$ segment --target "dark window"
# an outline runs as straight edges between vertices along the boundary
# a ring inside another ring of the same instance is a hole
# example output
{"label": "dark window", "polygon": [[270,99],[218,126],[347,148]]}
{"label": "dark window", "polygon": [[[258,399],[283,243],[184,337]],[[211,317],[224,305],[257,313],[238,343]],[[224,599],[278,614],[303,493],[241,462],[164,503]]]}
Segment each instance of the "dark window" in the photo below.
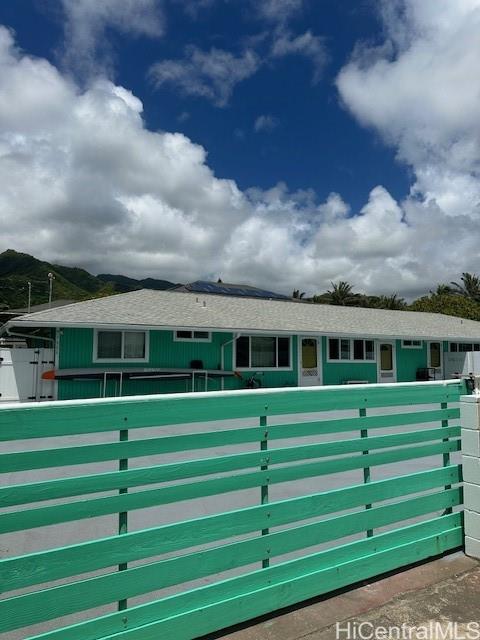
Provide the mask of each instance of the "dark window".
{"label": "dark window", "polygon": [[242,368],[265,368],[290,367],[290,337],[260,336],[242,336],[236,340],[236,366]]}
{"label": "dark window", "polygon": [[439,368],[441,365],[441,347],[440,343],[436,342],[430,342],[430,366],[434,368]]}
{"label": "dark window", "polygon": [[122,357],[122,331],[99,331],[97,335],[97,357],[100,359],[117,359]]}
{"label": "dark window", "polygon": [[290,367],[290,338],[286,337],[278,337],[278,367]]}
{"label": "dark window", "polygon": [[269,367],[276,367],[276,337],[253,336],[250,338],[251,342],[251,366],[260,368]]}
{"label": "dark window", "polygon": [[146,333],[142,331],[97,331],[97,358],[103,360],[117,360],[121,359],[128,360],[136,360],[145,359],[146,355]]}
{"label": "dark window", "polygon": [[341,339],[340,342],[340,354],[341,360],[349,360],[350,358],[350,340],[348,339]]}
{"label": "dark window", "polygon": [[124,359],[141,359],[145,358],[145,332],[124,332]]}
{"label": "dark window", "polygon": [[338,339],[334,339],[330,338],[329,341],[329,359],[334,360],[338,360],[339,358],[339,343]]}
{"label": "dark window", "polygon": [[450,343],[450,351],[453,352],[457,352],[458,348],[458,347],[457,343]]}
{"label": "dark window", "polygon": [[328,341],[328,359],[332,361],[334,360],[347,361],[375,361],[375,348],[373,340],[355,339],[338,339],[330,338]]}
{"label": "dark window", "polygon": [[236,367],[249,367],[250,364],[249,359],[249,343],[250,341],[248,336],[241,336],[236,341]]}
{"label": "dark window", "polygon": [[374,360],[375,356],[374,341],[370,340],[366,340],[365,342],[366,360]]}
{"label": "dark window", "polygon": [[362,340],[354,340],[353,343],[354,343],[353,354],[354,360],[364,360],[364,341]]}
{"label": "dark window", "polygon": [[175,333],[175,338],[178,340],[206,341],[210,341],[210,332],[206,331],[177,330]]}

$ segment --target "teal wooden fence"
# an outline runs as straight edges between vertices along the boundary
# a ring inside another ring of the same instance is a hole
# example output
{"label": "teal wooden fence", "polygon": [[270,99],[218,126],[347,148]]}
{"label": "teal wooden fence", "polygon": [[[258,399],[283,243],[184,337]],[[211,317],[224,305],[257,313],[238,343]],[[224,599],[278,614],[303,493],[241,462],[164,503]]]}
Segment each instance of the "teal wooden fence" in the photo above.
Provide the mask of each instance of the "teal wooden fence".
{"label": "teal wooden fence", "polygon": [[[89,640],[114,637],[127,640],[190,639],[462,546],[462,513],[454,508],[462,503],[460,467],[449,459],[459,448],[459,397],[463,390],[462,382],[449,382],[332,388],[262,390],[5,406],[0,409],[1,469],[3,481],[0,490],[0,547],[4,553],[0,562],[0,631],[52,640]],[[100,515],[116,519],[116,530],[104,537],[87,536],[92,524]],[[12,555],[7,549],[24,539],[33,541],[33,552]],[[110,462],[116,470],[82,472],[82,465]],[[159,517],[160,525],[138,526],[140,512]],[[73,525],[87,534],[85,540],[69,543],[66,538]],[[210,512],[200,515],[191,507],[199,500],[209,500]],[[158,456],[149,466],[134,466],[145,456]],[[113,437],[116,441],[92,442],[93,437]],[[75,436],[75,441],[65,444],[65,436]],[[251,503],[234,502],[235,495]],[[149,426],[148,437],[138,430]],[[163,521],[168,508],[171,521]]]}

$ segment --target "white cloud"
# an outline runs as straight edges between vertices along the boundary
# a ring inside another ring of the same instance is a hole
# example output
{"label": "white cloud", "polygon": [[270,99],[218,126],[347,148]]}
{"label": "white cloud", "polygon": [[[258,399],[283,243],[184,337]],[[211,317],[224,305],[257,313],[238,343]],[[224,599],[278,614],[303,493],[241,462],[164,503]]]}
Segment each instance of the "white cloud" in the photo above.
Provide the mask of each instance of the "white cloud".
{"label": "white cloud", "polygon": [[186,52],[185,58],[181,60],[163,60],[152,65],[149,72],[150,77],[157,87],[167,84],[173,84],[185,95],[199,96],[211,100],[216,106],[223,107],[227,105],[236,85],[256,72],[260,64],[260,60],[254,51],[248,49],[238,56],[226,51],[214,48],[207,52],[201,50],[191,45]]}
{"label": "white cloud", "polygon": [[178,122],[183,123],[189,120],[191,116],[191,114],[187,111],[182,111],[177,117]]}
{"label": "white cloud", "polygon": [[269,58],[273,60],[292,55],[302,56],[310,60],[314,68],[313,83],[317,83],[328,60],[328,55],[324,37],[313,34],[310,29],[300,34],[294,34],[288,25],[304,10],[304,0],[264,0],[260,2],[253,3],[259,17],[271,23],[274,27],[272,31]]}
{"label": "white cloud", "polygon": [[261,115],[257,117],[254,123],[254,130],[257,132],[264,132],[271,133],[274,129],[278,127],[279,123],[278,119],[271,115],[265,114],[266,115]]}
{"label": "white cloud", "polygon": [[[207,52],[195,46],[188,46],[182,59],[167,59],[154,63],[150,68],[148,74],[156,89],[166,85],[174,86],[182,95],[202,97],[210,101],[218,107],[224,107],[228,105],[236,85],[254,75],[264,64],[289,55],[300,55],[310,60],[314,68],[313,83],[318,82],[328,58],[323,38],[312,34],[310,30],[295,37],[281,26],[273,34],[270,50],[263,59],[252,46],[248,47],[239,55],[217,48],[212,48]],[[263,44],[263,37],[255,44]],[[251,46],[254,41],[250,39]]]}
{"label": "white cloud", "polygon": [[[252,76],[266,63],[272,64],[275,60],[292,55],[302,56],[311,61],[314,69],[313,82],[318,82],[328,59],[328,55],[324,39],[308,30],[304,33],[296,35],[287,28],[289,21],[303,9],[303,0],[263,0],[259,2],[253,2],[252,9],[258,18],[268,23],[269,29],[243,38],[244,51],[237,55],[229,51],[212,47],[208,52],[192,45],[187,47],[183,58],[160,60],[150,67],[149,76],[157,88],[167,84],[175,87],[182,95],[202,97],[209,100],[218,107],[225,107],[229,103],[236,85]],[[176,0],[192,18],[196,18],[201,11],[212,6],[216,0]]]}
{"label": "white cloud", "polygon": [[346,106],[364,125],[375,128],[387,143],[396,147],[399,159],[411,165],[416,175],[414,190],[421,197],[436,203],[447,213],[477,215],[480,198],[480,185],[478,178],[480,163],[480,75],[477,68],[480,55],[480,0],[458,0],[453,3],[446,0],[405,0],[392,3],[383,2],[387,38],[382,47],[376,49],[360,47],[349,64],[341,72],[336,83]]}
{"label": "white cloud", "polygon": [[301,55],[308,59],[312,62],[314,69],[313,82],[316,83],[320,80],[321,74],[328,60],[328,55],[324,40],[322,37],[315,35],[309,30],[302,34],[295,36],[283,29],[276,34],[272,47],[272,57],[278,58],[290,55]]}
{"label": "white cloud", "polygon": [[260,16],[274,22],[285,22],[302,9],[303,5],[303,0],[263,0],[260,2],[254,0],[254,6]]}
{"label": "white cloud", "polygon": [[185,12],[188,15],[193,19],[196,19],[201,12],[212,7],[217,0],[173,0],[182,5]]}
{"label": "white cloud", "polygon": [[[218,276],[231,281],[243,281],[286,292],[299,287],[311,293],[323,290],[332,280],[347,279],[359,289],[377,293],[395,291],[408,295],[427,291],[440,281],[449,281],[465,270],[480,270],[478,244],[480,217],[475,208],[476,149],[468,145],[468,128],[459,117],[451,130],[431,121],[430,136],[441,143],[441,154],[434,146],[430,165],[421,145],[407,128],[419,125],[407,112],[403,86],[398,87],[396,94],[404,109],[397,108],[394,97],[378,94],[371,99],[374,114],[376,98],[390,105],[392,141],[417,172],[415,191],[403,202],[397,203],[381,185],[374,188],[357,216],[339,194],[332,194],[319,205],[312,190],[290,192],[282,182],[269,190],[254,188],[242,192],[234,181],[217,178],[207,164],[207,151],[181,134],[148,131],[142,118],[142,103],[130,91],[105,80],[98,80],[84,91],[44,60],[30,57],[15,49],[11,33],[0,27],[0,208],[3,223],[0,250],[10,247],[50,260],[83,266],[95,272],[115,272],[133,276],[153,276],[179,281]],[[376,77],[378,58],[372,63],[351,62],[339,82],[344,100],[352,110],[367,100],[358,89],[355,73],[362,75],[368,88],[374,86],[367,69]],[[392,65],[418,45],[418,35],[393,59],[383,63]],[[371,115],[368,124],[385,133],[378,116]],[[474,141],[478,123],[471,117],[469,127]],[[386,76],[386,94],[395,91]],[[424,128],[420,125],[416,136],[423,140]],[[474,44],[465,38],[464,45],[467,50]],[[467,88],[465,102],[472,99]],[[425,108],[435,108],[426,99]],[[448,181],[448,170],[455,180]],[[451,45],[446,37],[445,50]]]}
{"label": "white cloud", "polygon": [[67,68],[74,71],[81,77],[87,78],[107,69],[111,71],[113,54],[104,33],[107,28],[113,28],[124,34],[135,36],[160,37],[164,32],[164,17],[161,8],[162,0],[62,0],[65,16],[65,39],[64,62]]}

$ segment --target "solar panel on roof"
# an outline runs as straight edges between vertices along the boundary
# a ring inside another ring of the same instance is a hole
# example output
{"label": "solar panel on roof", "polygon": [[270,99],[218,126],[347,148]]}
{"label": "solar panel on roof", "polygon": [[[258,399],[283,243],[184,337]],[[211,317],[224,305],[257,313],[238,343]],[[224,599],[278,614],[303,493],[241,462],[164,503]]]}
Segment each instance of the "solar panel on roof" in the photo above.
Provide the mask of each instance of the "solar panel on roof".
{"label": "solar panel on roof", "polygon": [[188,285],[187,286],[190,291],[201,293],[206,293],[230,295],[245,297],[250,297],[276,299],[288,299],[288,296],[262,289],[237,286],[229,286],[228,284],[218,283],[213,283],[205,281],[197,281]]}

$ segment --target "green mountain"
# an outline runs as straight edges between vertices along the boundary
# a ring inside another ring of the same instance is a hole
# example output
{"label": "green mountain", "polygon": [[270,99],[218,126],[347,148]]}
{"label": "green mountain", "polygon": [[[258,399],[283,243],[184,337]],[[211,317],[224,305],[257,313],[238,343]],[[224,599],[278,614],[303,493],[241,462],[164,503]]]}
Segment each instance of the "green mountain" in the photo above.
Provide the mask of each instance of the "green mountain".
{"label": "green mountain", "polygon": [[104,282],[115,284],[117,292],[118,291],[126,292],[140,288],[159,290],[164,290],[169,289],[176,285],[169,281],[149,278],[138,280],[133,279],[126,276],[110,274],[100,274],[96,277]]}
{"label": "green mountain", "polygon": [[31,282],[32,290],[31,305],[48,303],[49,289],[48,273],[53,273],[54,277],[53,286],[53,299],[83,300],[94,297],[100,297],[144,288],[159,289],[167,289],[176,285],[168,281],[150,278],[139,280],[120,275],[102,274],[98,276],[94,276],[84,269],[54,264],[39,260],[32,256],[9,249],[0,254],[0,308],[8,309],[23,308],[27,306],[28,298],[28,282]]}

